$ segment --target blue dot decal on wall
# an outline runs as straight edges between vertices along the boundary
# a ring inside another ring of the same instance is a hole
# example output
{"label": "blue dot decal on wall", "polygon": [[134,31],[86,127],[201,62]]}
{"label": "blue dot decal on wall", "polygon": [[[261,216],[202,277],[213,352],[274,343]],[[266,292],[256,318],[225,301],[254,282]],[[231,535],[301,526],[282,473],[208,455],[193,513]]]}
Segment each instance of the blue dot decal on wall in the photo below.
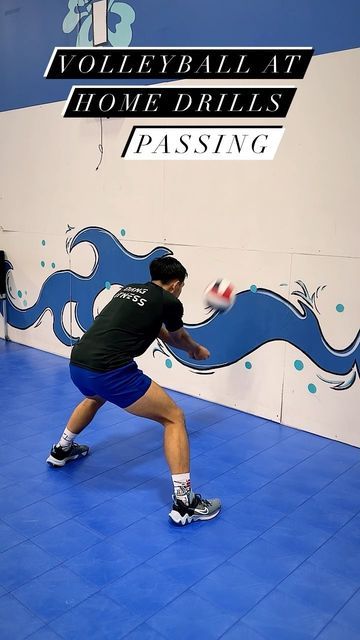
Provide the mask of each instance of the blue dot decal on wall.
{"label": "blue dot decal on wall", "polygon": [[252,368],[252,363],[250,361],[246,361],[245,364],[245,368],[249,370]]}
{"label": "blue dot decal on wall", "polygon": [[312,383],[311,382],[308,386],[308,390],[311,394],[315,394],[317,390],[317,387]]}
{"label": "blue dot decal on wall", "polygon": [[294,362],[294,366],[296,370],[301,371],[304,367],[304,365],[302,361],[300,360],[295,360]]}
{"label": "blue dot decal on wall", "polygon": [[336,311],[340,313],[342,313],[343,312],[345,307],[344,306],[344,305],[340,303],[336,305]]}
{"label": "blue dot decal on wall", "polygon": [[257,291],[257,286],[254,284],[250,286],[250,290],[252,293],[256,293]]}
{"label": "blue dot decal on wall", "polygon": [[167,368],[172,368],[172,362],[168,357],[165,361],[165,364]]}

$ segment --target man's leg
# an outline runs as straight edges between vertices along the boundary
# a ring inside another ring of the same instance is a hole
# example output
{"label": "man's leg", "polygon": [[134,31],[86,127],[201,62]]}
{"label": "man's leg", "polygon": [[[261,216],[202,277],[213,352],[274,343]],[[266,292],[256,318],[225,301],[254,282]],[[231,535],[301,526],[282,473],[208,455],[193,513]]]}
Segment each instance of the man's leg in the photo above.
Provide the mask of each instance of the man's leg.
{"label": "man's leg", "polygon": [[85,445],[79,445],[74,442],[74,438],[83,431],[106,401],[102,398],[98,396],[94,396],[85,399],[76,406],[58,443],[53,446],[50,454],[46,461],[54,466],[64,466],[69,461],[88,454],[89,447]]}
{"label": "man's leg", "polygon": [[65,428],[70,431],[72,434],[77,435],[90,423],[98,411],[106,401],[98,396],[95,396],[86,398],[76,406]]}
{"label": "man's leg", "polygon": [[164,428],[164,449],[166,458],[172,475],[176,474],[189,473],[190,469],[189,454],[189,444],[183,412],[160,386],[153,381],[145,395],[136,402],[125,409],[128,412],[141,417],[145,417],[163,424]]}
{"label": "man's leg", "polygon": [[170,517],[175,523],[183,525],[195,520],[206,520],[215,517],[220,512],[221,504],[218,499],[206,500],[191,491],[190,477],[189,445],[183,412],[160,386],[153,382],[143,397],[133,404],[126,408],[129,413],[157,421],[164,426],[164,451],[172,476],[174,487],[174,502]]}

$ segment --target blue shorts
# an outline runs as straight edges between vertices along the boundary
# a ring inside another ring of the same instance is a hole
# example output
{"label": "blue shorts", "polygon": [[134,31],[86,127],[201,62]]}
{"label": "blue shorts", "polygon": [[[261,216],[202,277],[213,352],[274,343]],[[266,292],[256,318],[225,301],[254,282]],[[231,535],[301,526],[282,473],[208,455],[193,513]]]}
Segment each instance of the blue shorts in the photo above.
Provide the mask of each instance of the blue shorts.
{"label": "blue shorts", "polygon": [[152,380],[138,369],[136,362],[132,362],[122,367],[109,371],[104,372],[94,371],[80,367],[70,363],[70,373],[72,381],[84,396],[91,397],[96,395],[122,408],[126,408],[141,398],[147,391],[151,384]]}

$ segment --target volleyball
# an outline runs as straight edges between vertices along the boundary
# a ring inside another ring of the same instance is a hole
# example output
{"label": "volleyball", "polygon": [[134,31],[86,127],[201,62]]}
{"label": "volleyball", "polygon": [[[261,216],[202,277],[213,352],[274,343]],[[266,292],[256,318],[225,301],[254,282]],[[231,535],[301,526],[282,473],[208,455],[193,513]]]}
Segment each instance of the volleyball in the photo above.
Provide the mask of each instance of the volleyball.
{"label": "volleyball", "polygon": [[211,283],[206,289],[204,295],[204,300],[206,305],[211,307],[216,310],[223,311],[230,309],[236,301],[236,293],[234,285],[228,280],[219,278]]}

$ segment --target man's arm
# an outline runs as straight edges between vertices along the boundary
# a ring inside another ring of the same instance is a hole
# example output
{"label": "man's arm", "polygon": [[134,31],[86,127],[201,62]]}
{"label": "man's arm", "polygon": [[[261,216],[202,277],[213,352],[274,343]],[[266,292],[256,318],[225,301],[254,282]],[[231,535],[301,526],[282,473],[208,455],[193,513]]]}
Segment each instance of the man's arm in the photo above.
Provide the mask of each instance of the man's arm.
{"label": "man's arm", "polygon": [[170,346],[186,351],[190,356],[196,360],[202,360],[206,359],[210,356],[210,352],[204,347],[193,340],[189,334],[183,327],[176,331],[170,332],[163,326],[160,331],[159,338],[164,342]]}

